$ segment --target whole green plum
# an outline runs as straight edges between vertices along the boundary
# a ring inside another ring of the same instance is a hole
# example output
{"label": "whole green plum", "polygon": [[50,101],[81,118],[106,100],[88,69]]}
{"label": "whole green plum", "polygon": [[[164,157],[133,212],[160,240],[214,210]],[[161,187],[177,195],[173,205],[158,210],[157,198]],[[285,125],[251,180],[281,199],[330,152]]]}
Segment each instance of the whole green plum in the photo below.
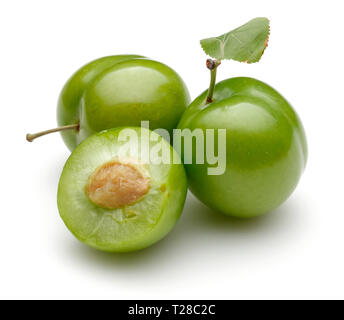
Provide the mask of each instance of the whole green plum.
{"label": "whole green plum", "polygon": [[[208,175],[208,168],[213,166],[206,161],[202,164],[193,163],[185,164],[190,188],[197,198],[210,207],[225,214],[237,217],[252,217],[261,215],[270,211],[277,207],[287,199],[295,188],[305,167],[307,158],[307,145],[304,131],[301,121],[289,103],[278,92],[268,85],[252,78],[240,77],[224,80],[215,86],[212,102],[207,103],[207,90],[193,101],[183,116],[178,126],[181,130],[187,128],[191,130],[199,128],[205,133],[206,129],[226,129],[226,168],[224,173],[220,175]],[[195,148],[188,148],[183,151],[182,158],[195,156]]]}
{"label": "whole green plum", "polygon": [[139,126],[142,120],[150,120],[150,129],[163,128],[171,131],[178,123],[189,102],[189,93],[183,81],[176,72],[164,64],[136,55],[116,55],[102,58],[89,63],[76,72],[65,85],[60,95],[57,112],[58,125],[63,126],[75,123],[80,123],[78,130],[62,131],[62,137],[69,149],[73,150],[83,139],[96,132],[106,129],[123,126]]}
{"label": "whole green plum", "polygon": [[83,140],[94,133],[107,129],[124,126],[140,126],[141,121],[149,121],[151,130],[162,128],[171,132],[177,125],[190,100],[188,91],[181,77],[173,70],[165,64],[137,55],[116,55],[101,58],[88,63],[76,72],[65,84],[58,100],[57,115],[58,128],[27,135],[27,140],[31,142],[38,137],[53,132],[60,131],[64,142],[71,151]]}

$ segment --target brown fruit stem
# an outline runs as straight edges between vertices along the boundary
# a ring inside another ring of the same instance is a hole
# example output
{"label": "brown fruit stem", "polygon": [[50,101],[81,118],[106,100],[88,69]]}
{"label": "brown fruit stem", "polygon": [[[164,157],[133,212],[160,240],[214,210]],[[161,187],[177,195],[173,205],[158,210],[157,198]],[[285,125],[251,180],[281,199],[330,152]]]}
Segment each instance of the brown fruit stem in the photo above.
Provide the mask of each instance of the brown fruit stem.
{"label": "brown fruit stem", "polygon": [[33,134],[27,134],[26,136],[26,140],[30,142],[37,138],[51,133],[63,131],[68,130],[73,130],[73,129],[78,131],[80,127],[80,124],[78,123],[76,124],[68,125],[56,128],[43,131]]}

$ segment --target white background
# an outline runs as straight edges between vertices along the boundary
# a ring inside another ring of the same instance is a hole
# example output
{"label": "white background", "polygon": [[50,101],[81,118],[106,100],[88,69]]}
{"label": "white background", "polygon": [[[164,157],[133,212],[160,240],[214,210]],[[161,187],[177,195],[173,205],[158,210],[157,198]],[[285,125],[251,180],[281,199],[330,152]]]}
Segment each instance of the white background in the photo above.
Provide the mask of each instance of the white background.
{"label": "white background", "polygon": [[[0,298],[109,298],[116,299],[217,298],[221,299],[344,298],[344,168],[344,105],[343,101],[344,83],[344,25],[342,1],[200,1],[61,1],[11,0],[0,3],[0,101],[1,105],[0,254]],[[25,141],[25,133],[54,127],[57,97],[64,83],[73,72],[87,62],[101,56],[124,53],[138,53],[163,62],[176,70],[186,82],[193,99],[208,86],[209,76],[204,64],[206,57],[199,45],[199,39],[224,33],[258,16],[265,16],[271,19],[271,41],[260,63],[251,65],[225,61],[218,70],[218,81],[233,76],[251,76],[264,81],[276,88],[292,103],[303,121],[309,142],[309,163],[297,189],[287,202],[270,214],[258,219],[241,221],[215,215],[190,195],[182,217],[173,230],[163,241],[144,251],[123,255],[98,252],[81,244],[69,233],[59,216],[56,204],[56,195],[59,176],[69,153],[58,134],[42,138],[30,144]]]}

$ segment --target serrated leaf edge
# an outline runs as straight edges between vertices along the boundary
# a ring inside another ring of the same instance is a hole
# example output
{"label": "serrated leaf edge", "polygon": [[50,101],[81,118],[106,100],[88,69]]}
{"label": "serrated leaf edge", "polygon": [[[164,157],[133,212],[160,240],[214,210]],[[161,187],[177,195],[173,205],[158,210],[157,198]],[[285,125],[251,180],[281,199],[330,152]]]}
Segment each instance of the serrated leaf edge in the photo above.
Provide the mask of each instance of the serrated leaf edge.
{"label": "serrated leaf edge", "polygon": [[[264,48],[260,55],[258,60],[253,62],[248,62],[248,59],[243,61],[240,61],[232,59],[225,58],[223,57],[224,53],[224,42],[217,37],[211,37],[200,40],[200,44],[203,51],[206,55],[219,60],[232,60],[237,61],[241,63],[253,64],[259,62],[269,44],[271,28],[270,25],[270,21],[267,17],[266,19],[268,20],[268,34],[266,39],[265,40],[264,44]],[[220,41],[221,54],[221,58],[216,58],[208,54],[202,44],[202,41],[211,38],[215,39],[219,41]]]}

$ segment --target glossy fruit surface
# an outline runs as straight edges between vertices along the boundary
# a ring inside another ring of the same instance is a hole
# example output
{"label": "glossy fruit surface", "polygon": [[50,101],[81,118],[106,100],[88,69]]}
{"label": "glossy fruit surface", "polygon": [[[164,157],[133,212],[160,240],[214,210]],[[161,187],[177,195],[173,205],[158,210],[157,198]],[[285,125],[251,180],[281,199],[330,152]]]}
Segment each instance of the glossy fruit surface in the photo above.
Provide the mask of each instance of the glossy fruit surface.
{"label": "glossy fruit surface", "polygon": [[[200,127],[205,133],[205,129],[226,129],[226,169],[223,175],[208,175],[209,164],[185,164],[191,191],[203,202],[211,208],[226,214],[238,217],[254,217],[268,212],[277,207],[286,200],[295,188],[305,167],[307,156],[307,145],[304,130],[300,120],[288,102],[275,90],[263,82],[250,78],[239,77],[225,80],[216,85],[212,103],[206,104],[207,90],[194,100],[183,116],[179,124],[179,128],[188,128],[192,130]],[[195,154],[195,148],[185,150],[183,157],[191,153]]]}
{"label": "glossy fruit surface", "polygon": [[136,55],[119,55],[101,58],[91,62],[80,69],[70,78],[63,88],[59,98],[57,112],[58,126],[80,123],[80,130],[65,131],[61,133],[64,141],[71,151],[83,140],[94,133],[103,130],[123,126],[140,126],[140,121],[149,120],[151,129],[163,128],[171,131],[178,123],[189,102],[189,93],[183,81],[176,72],[164,64]]}
{"label": "glossy fruit surface", "polygon": [[[140,138],[150,132],[154,139],[150,144],[150,148],[154,148],[159,143],[170,152],[170,157],[176,157],[180,160],[179,156],[173,149],[161,136],[144,128],[133,127],[110,129],[93,135],[82,142],[71,154],[64,167],[59,183],[57,201],[60,215],[68,228],[80,241],[96,249],[113,252],[124,252],[138,250],[149,246],[161,239],[173,228],[179,218],[183,208],[187,191],[187,184],[186,175],[182,164],[164,163],[142,160]],[[123,129],[129,130],[138,136],[137,140],[130,141],[130,148],[120,137]]]}

